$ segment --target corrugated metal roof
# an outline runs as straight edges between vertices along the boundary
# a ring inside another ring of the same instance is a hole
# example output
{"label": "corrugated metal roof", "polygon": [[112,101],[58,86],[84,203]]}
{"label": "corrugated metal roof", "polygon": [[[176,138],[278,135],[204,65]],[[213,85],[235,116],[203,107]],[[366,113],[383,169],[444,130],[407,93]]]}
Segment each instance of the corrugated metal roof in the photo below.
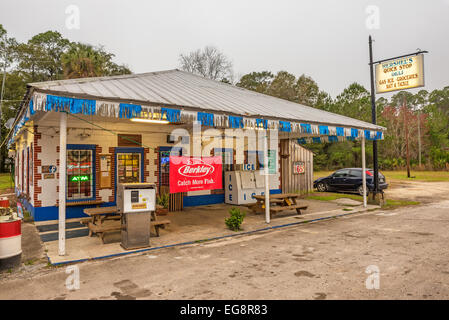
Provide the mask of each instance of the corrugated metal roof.
{"label": "corrugated metal roof", "polygon": [[251,117],[261,117],[287,120],[292,121],[329,124],[339,126],[348,126],[366,129],[381,130],[385,128],[362,121],[285,100],[209,79],[187,72],[175,69],[164,71],[129,75],[105,77],[76,79],[32,83],[28,84],[37,90],[69,95],[74,95],[104,100],[115,99],[135,102],[177,106],[217,112],[223,112]]}

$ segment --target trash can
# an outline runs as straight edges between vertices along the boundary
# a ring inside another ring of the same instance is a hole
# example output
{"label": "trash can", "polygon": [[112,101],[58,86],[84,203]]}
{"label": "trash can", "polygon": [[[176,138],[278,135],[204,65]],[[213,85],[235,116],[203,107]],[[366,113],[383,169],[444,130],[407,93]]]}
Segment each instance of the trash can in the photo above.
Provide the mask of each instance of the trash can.
{"label": "trash can", "polygon": [[0,197],[0,207],[3,208],[9,208],[10,206],[8,197]]}
{"label": "trash can", "polygon": [[22,248],[21,247],[21,218],[14,218],[10,215],[7,216],[0,216],[0,270],[4,270],[12,268],[20,265],[21,261]]}

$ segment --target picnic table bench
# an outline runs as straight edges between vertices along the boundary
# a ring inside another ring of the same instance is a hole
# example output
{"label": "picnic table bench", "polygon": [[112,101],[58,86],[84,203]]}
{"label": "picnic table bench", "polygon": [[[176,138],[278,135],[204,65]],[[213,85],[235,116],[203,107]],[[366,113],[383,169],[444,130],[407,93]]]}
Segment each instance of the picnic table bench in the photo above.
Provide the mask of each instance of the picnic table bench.
{"label": "picnic table bench", "polygon": [[[298,199],[302,196],[300,194],[292,193],[288,193],[284,194],[272,194],[269,196],[270,204],[270,216],[275,213],[295,209],[297,214],[301,214],[301,210],[304,210],[308,208],[308,206],[298,203]],[[249,205],[249,208],[255,213],[265,213],[265,195],[255,195],[254,198],[258,201],[254,204]]]}
{"label": "picnic table bench", "polygon": [[[92,236],[94,233],[99,235],[104,244],[104,236],[106,232],[117,231],[121,231],[121,222],[112,224],[105,224],[104,222],[108,220],[121,220],[122,215],[117,212],[117,206],[109,206],[111,207],[89,208],[84,209],[85,214],[89,215],[89,218],[82,218],[79,223],[86,224],[89,229],[89,236]],[[162,228],[171,223],[170,220],[157,220],[157,217],[154,211],[151,214],[150,226],[154,227],[157,236],[159,237],[160,235],[159,229]]]}

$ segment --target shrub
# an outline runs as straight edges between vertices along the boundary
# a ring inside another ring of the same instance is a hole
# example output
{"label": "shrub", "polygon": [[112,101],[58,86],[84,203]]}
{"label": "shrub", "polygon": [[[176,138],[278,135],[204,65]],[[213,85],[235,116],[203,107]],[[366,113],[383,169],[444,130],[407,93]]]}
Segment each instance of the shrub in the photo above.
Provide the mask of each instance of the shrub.
{"label": "shrub", "polygon": [[157,197],[157,204],[163,206],[163,208],[167,209],[169,206],[169,197],[170,197],[168,193],[164,193]]}
{"label": "shrub", "polygon": [[237,231],[239,230],[245,216],[245,213],[240,211],[240,209],[236,208],[232,208],[229,210],[230,216],[230,217],[225,219],[225,223],[230,230]]}

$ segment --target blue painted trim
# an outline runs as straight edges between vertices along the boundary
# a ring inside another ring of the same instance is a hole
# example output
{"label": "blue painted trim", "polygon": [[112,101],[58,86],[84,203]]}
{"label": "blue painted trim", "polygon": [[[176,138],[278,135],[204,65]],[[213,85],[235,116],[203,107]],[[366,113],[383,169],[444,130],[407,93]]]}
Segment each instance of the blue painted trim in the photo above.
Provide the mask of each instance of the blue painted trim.
{"label": "blue painted trim", "polygon": [[[34,220],[35,221],[39,221],[58,220],[59,216],[59,208],[55,206],[39,207],[35,207],[31,205],[28,201],[22,200],[21,202],[25,209],[30,212]],[[66,219],[88,217],[82,212],[86,208],[93,208],[97,205],[81,205],[79,206],[72,206],[66,207]],[[101,203],[101,207],[115,206],[117,204],[114,202],[106,202],[102,204]]]}
{"label": "blue painted trim", "polygon": [[184,196],[183,199],[183,206],[186,207],[197,206],[213,204],[224,203],[224,194],[211,194],[209,195],[204,195],[188,196]]}
{"label": "blue painted trim", "polygon": [[93,186],[92,197],[88,198],[76,199],[66,199],[67,202],[74,202],[82,200],[83,201],[96,200],[96,154],[95,149],[96,151],[96,145],[92,144],[67,144],[66,146],[67,150],[92,150],[92,168]]}

